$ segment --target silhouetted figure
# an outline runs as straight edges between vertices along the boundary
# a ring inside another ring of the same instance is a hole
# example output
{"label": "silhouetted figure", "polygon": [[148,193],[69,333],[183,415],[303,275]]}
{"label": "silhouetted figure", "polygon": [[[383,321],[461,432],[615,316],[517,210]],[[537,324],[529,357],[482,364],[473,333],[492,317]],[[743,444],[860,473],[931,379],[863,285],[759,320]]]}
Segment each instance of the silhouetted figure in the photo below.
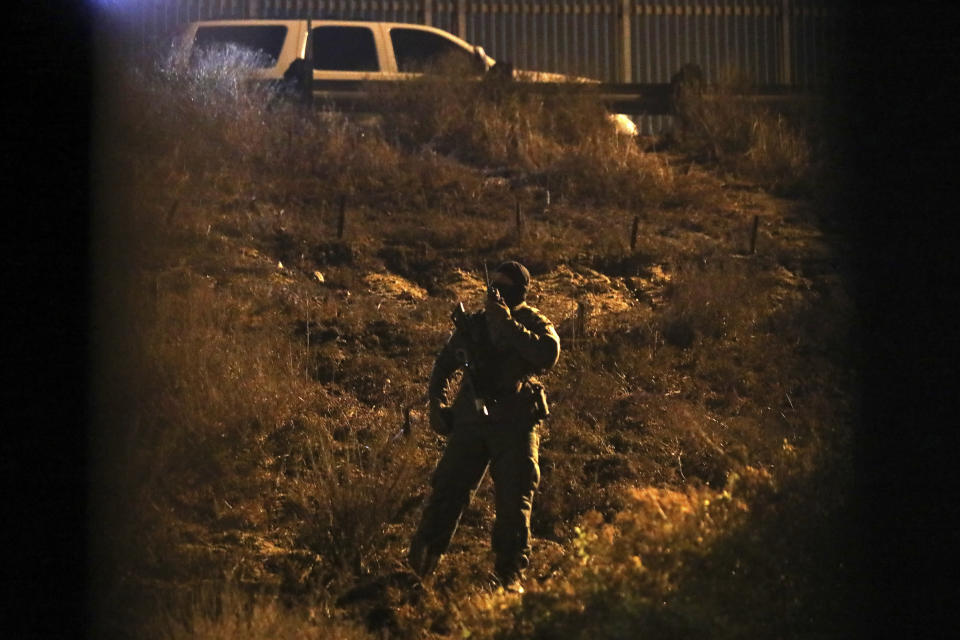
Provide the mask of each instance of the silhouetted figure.
{"label": "silhouetted figure", "polygon": [[683,135],[691,125],[694,114],[701,102],[701,98],[704,86],[704,76],[700,66],[692,63],[687,63],[682,66],[680,70],[671,77],[673,111],[679,134]]}
{"label": "silhouetted figure", "polygon": [[306,103],[312,95],[311,89],[312,71],[309,67],[308,61],[302,58],[298,58],[292,61],[283,75],[283,80],[284,84],[292,94],[299,96],[301,100]]}

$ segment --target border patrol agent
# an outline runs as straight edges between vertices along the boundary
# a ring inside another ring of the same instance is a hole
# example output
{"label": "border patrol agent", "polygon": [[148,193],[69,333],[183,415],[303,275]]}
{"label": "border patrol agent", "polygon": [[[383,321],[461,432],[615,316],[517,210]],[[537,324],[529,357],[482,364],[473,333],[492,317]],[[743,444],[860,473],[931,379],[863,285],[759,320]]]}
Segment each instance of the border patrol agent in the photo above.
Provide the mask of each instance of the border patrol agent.
{"label": "border patrol agent", "polygon": [[[495,487],[496,520],[492,531],[492,547],[496,557],[494,575],[501,585],[511,591],[522,592],[522,571],[529,565],[531,504],[541,476],[538,462],[539,424],[549,414],[544,389],[535,376],[552,368],[559,358],[560,340],[550,320],[524,302],[531,275],[519,262],[509,261],[500,265],[493,274],[483,310],[463,318],[436,359],[429,384],[430,424],[435,431],[448,437],[446,447],[431,480],[432,491],[409,549],[408,562],[421,578],[432,573],[455,533],[460,517],[489,467]],[[447,384],[457,370],[464,370],[463,382],[452,404],[447,399]]]}

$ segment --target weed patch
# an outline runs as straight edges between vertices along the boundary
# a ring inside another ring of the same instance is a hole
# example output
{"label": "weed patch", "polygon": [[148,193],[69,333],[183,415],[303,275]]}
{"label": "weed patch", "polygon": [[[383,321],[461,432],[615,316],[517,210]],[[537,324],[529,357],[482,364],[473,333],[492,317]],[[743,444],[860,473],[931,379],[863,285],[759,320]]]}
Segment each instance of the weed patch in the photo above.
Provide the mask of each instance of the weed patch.
{"label": "weed patch", "polygon": [[729,171],[763,185],[773,192],[785,195],[813,194],[823,173],[823,155],[815,153],[815,146],[821,142],[814,134],[805,135],[804,131],[811,132],[814,116],[809,117],[805,129],[798,126],[796,121],[761,104],[741,97],[749,88],[744,80],[731,75],[706,95],[693,91],[683,92],[679,104],[678,128],[672,136],[679,149],[704,162],[715,163]]}

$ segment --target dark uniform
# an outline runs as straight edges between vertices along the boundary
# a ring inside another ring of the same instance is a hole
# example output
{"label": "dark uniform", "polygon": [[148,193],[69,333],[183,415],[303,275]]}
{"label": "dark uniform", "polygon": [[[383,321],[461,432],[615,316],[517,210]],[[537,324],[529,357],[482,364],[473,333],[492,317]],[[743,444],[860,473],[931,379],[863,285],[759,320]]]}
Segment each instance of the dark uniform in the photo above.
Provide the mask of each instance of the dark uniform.
{"label": "dark uniform", "polygon": [[[495,487],[496,518],[492,536],[492,547],[496,556],[495,574],[504,586],[514,584],[529,562],[530,546],[529,524],[534,494],[540,479],[538,460],[538,426],[547,413],[546,396],[535,375],[551,368],[559,359],[559,338],[549,318],[522,302],[530,276],[520,264],[512,262],[499,266],[493,284],[501,290],[490,293],[484,310],[467,317],[466,325],[457,328],[436,359],[429,386],[431,425],[439,432],[449,435],[447,446],[431,480],[433,490],[410,548],[410,563],[420,576],[430,573],[448,547],[463,512],[489,466]],[[455,371],[462,368],[464,351],[469,354],[472,375],[466,376],[452,405],[448,404],[445,387]]]}

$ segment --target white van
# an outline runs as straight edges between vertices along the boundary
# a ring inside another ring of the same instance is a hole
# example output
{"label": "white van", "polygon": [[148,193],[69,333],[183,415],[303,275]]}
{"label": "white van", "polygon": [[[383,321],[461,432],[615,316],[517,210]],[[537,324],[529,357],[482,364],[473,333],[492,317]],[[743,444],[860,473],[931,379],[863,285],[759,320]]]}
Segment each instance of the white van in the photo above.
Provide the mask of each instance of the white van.
{"label": "white van", "polygon": [[[313,68],[312,74],[314,95],[334,99],[355,96],[363,83],[412,79],[441,59],[480,76],[498,65],[481,47],[472,45],[452,34],[430,26],[402,23],[329,20],[311,21],[309,39],[312,51],[308,51],[308,20],[261,19],[202,21],[188,24],[181,35],[181,43],[192,57],[211,47],[232,45],[257,52],[256,66],[249,75],[260,80],[282,80],[296,60],[312,56]],[[539,82],[590,81],[586,79],[539,72],[517,71],[507,68],[506,72],[518,80]],[[621,133],[636,135],[636,126],[627,116],[617,114],[610,117]]]}
{"label": "white van", "polygon": [[[398,80],[410,77],[441,57],[462,56],[463,63],[484,72],[496,63],[480,47],[476,47],[447,32],[431,27],[413,24],[327,20],[312,21],[312,54],[314,66],[313,80],[352,81]],[[281,79],[294,60],[307,57],[307,20],[220,20],[190,23],[183,33],[184,42],[192,51],[212,46],[232,44],[262,53],[263,66],[255,72],[255,76],[264,79]]]}

